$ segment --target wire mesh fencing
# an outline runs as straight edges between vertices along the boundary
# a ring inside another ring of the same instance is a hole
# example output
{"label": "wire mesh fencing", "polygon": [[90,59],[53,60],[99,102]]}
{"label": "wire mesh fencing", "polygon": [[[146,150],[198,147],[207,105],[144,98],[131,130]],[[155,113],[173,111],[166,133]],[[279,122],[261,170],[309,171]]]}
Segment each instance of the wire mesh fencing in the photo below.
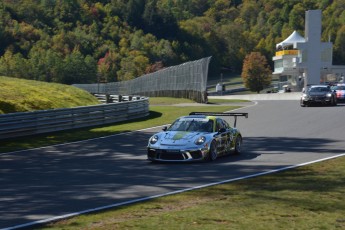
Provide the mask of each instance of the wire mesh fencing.
{"label": "wire mesh fencing", "polygon": [[147,74],[132,80],[126,81],[106,83],[84,84],[75,84],[74,86],[81,88],[91,93],[96,94],[132,95],[136,95],[154,97],[167,97],[188,98],[200,103],[205,103],[207,100],[207,93],[206,93],[208,70],[209,64],[211,57],[207,57],[201,59],[166,68],[153,73]]}

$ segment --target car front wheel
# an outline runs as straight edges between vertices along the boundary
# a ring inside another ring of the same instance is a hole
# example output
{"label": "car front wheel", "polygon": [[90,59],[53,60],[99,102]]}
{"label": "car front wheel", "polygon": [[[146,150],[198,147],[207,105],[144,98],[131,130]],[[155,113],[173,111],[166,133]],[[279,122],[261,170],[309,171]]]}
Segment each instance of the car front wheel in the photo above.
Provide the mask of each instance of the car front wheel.
{"label": "car front wheel", "polygon": [[300,101],[300,105],[301,107],[305,107],[306,105],[302,99]]}
{"label": "car front wheel", "polygon": [[217,149],[216,142],[214,141],[212,141],[208,155],[208,159],[206,160],[210,161],[214,161],[217,157]]}
{"label": "car front wheel", "polygon": [[332,97],[332,101],[331,104],[332,106],[336,106],[337,104],[336,98],[334,97]]}

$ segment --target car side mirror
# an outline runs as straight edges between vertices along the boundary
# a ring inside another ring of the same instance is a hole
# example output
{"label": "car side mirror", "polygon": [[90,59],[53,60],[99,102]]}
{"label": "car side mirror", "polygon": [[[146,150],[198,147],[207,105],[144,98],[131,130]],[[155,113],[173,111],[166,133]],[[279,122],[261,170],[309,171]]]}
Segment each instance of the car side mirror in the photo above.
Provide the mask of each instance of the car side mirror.
{"label": "car side mirror", "polygon": [[165,131],[167,131],[167,126],[164,126],[162,130]]}

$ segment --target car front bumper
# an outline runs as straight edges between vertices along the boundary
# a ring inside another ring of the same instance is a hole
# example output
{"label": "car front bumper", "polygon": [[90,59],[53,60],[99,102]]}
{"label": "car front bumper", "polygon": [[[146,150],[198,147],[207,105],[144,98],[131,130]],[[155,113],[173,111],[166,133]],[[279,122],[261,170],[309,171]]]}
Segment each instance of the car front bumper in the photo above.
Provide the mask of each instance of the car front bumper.
{"label": "car front bumper", "polygon": [[302,101],[305,103],[331,103],[331,97],[319,96],[311,96],[313,97],[308,97],[302,98]]}
{"label": "car front bumper", "polygon": [[204,161],[208,155],[208,149],[191,149],[187,150],[169,149],[159,149],[148,147],[147,154],[147,159],[151,161],[170,162],[181,162],[200,161]]}

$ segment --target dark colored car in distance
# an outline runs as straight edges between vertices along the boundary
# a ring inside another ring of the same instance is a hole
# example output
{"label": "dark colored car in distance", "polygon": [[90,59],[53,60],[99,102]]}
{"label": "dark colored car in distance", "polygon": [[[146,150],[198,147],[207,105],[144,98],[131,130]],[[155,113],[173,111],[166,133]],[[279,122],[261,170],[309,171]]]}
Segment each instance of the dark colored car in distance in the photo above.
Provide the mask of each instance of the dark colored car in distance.
{"label": "dark colored car in distance", "polygon": [[335,106],[337,105],[337,101],[336,92],[328,85],[308,85],[304,90],[303,88],[302,95],[300,101],[300,105],[303,107],[315,104],[319,104],[326,105]]}

